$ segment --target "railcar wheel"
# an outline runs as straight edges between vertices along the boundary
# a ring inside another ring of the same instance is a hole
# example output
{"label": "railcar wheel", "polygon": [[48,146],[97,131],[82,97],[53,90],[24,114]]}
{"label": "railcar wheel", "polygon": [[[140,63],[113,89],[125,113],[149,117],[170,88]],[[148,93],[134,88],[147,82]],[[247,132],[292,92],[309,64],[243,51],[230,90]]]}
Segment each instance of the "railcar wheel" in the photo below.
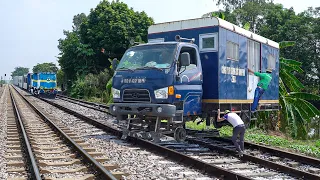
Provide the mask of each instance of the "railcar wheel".
{"label": "railcar wheel", "polygon": [[175,130],[174,134],[174,138],[177,142],[181,142],[185,141],[186,137],[186,130],[182,127],[177,127]]}

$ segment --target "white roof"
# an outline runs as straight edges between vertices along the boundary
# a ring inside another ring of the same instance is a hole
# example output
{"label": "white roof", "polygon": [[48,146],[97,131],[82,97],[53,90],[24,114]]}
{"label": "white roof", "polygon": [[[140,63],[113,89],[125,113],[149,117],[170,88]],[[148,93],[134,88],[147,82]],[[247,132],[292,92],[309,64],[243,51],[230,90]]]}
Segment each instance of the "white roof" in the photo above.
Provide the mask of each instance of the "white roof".
{"label": "white roof", "polygon": [[163,32],[173,31],[185,29],[190,29],[203,27],[214,26],[219,26],[229,30],[237,33],[254,40],[271,46],[276,48],[280,48],[278,43],[271,40],[263,37],[250,31],[244,29],[229,22],[216,17],[205,17],[207,18],[202,18],[183,20],[170,22],[160,23],[152,25],[148,28],[148,34],[158,33]]}

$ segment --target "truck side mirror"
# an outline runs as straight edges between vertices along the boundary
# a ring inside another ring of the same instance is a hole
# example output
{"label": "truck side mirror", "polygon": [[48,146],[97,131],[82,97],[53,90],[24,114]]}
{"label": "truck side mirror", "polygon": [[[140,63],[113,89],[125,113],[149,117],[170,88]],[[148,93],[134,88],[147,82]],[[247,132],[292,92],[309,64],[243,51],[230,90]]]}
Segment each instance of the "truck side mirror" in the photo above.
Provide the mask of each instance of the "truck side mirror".
{"label": "truck side mirror", "polygon": [[190,54],[187,52],[185,52],[181,54],[181,66],[189,66],[190,64]]}
{"label": "truck side mirror", "polygon": [[117,65],[118,61],[117,58],[114,58],[112,62],[112,69],[115,70],[116,70],[118,63]]}

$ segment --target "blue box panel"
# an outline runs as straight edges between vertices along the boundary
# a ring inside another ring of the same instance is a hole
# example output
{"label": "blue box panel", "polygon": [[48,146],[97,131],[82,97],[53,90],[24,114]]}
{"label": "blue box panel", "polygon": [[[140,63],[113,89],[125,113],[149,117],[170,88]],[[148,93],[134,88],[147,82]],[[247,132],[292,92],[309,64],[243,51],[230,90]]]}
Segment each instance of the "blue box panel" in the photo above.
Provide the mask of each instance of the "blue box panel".
{"label": "blue box panel", "polygon": [[[232,82],[232,74],[228,72],[229,73],[222,73],[222,66],[227,67],[246,70],[247,66],[247,38],[243,36],[237,34],[223,28],[220,28],[219,35],[219,92],[219,99],[239,99],[243,100],[247,99],[247,78],[246,74],[243,76],[238,75],[234,75],[236,79],[235,78],[235,82]],[[239,45],[239,60],[233,60],[227,58],[227,41],[235,43]]]}
{"label": "blue box panel", "polygon": [[[148,35],[148,39],[164,38],[164,41],[175,41],[175,36],[179,35],[184,38],[195,38],[195,44],[199,46],[199,35],[202,34],[218,32],[218,51],[210,52],[200,52],[200,56],[202,64],[203,76],[203,92],[202,99],[222,99],[247,100],[247,90],[248,72],[247,68],[248,48],[248,38],[244,36],[223,28],[216,26],[212,26],[210,27],[205,27],[192,29],[188,29],[165,32],[150,34]],[[279,81],[279,50],[270,46],[265,44],[261,44],[261,69],[263,72],[268,68],[267,59],[270,53],[276,58],[275,71],[272,73],[273,79],[268,89],[263,96],[262,99],[267,100],[275,100],[279,99],[279,89],[278,85]],[[227,41],[230,41],[239,45],[239,60],[235,60],[227,59]],[[242,73],[234,74],[230,73],[230,69],[244,72]],[[229,72],[225,72],[225,68],[229,68]],[[224,72],[222,72],[222,68],[224,68]],[[231,78],[235,75],[235,79]]]}

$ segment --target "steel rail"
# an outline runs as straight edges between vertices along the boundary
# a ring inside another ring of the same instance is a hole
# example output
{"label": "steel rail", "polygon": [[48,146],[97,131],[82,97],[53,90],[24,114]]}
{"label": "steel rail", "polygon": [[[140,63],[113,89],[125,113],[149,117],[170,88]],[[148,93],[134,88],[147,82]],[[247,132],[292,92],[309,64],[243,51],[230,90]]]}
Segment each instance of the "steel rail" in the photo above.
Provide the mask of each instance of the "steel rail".
{"label": "steel rail", "polygon": [[[80,105],[84,107],[99,111],[104,113],[108,113],[108,108],[105,108],[105,110],[103,110],[95,107],[94,108],[90,102],[86,103],[81,102],[81,101],[76,100],[64,97],[60,96],[62,97],[58,97],[59,99],[69,102]],[[84,103],[83,104],[80,104],[76,102]],[[94,106],[98,106],[100,105],[96,105]],[[90,105],[91,105],[91,106],[87,106]],[[86,105],[87,103],[88,105]],[[100,107],[102,107],[101,105]]]}
{"label": "steel rail", "polygon": [[10,87],[9,89],[10,95],[12,102],[13,107],[15,115],[16,115],[16,119],[19,123],[18,122],[18,126],[22,134],[23,141],[26,148],[27,154],[28,154],[27,157],[29,160],[31,164],[31,173],[33,177],[34,178],[38,180],[42,180],[38,166],[29,141],[25,128],[20,115],[21,112],[20,111],[18,108],[12,93]]}
{"label": "steel rail", "polygon": [[18,90],[14,88],[17,92],[30,107],[40,116],[57,132],[70,144],[71,144],[76,151],[80,153],[86,160],[92,164],[105,179],[116,180],[117,180],[117,178],[113,176],[111,172],[106,169],[97,161],[88,153],[80,146],[65,133],[51,120],[43,113],[33,104],[22,95]]}
{"label": "steel rail", "polygon": [[57,97],[60,97],[76,101],[86,104],[95,106],[102,107],[106,109],[107,109],[109,108],[110,107],[104,104],[91,102],[85,101],[78,99],[73,98],[66,96],[58,94],[57,93]]}

